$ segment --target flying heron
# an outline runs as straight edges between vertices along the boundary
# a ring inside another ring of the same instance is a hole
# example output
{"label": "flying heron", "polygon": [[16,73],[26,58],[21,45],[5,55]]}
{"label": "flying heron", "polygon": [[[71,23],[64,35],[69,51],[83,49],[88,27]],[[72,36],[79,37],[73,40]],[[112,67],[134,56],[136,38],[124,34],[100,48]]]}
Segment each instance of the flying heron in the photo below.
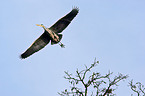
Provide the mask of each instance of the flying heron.
{"label": "flying heron", "polygon": [[51,45],[56,44],[60,43],[58,44],[63,48],[64,48],[64,44],[63,44],[60,42],[62,38],[62,34],[60,34],[71,22],[77,14],[78,14],[79,10],[78,8],[73,8],[71,12],[70,12],[66,15],[60,19],[53,25],[49,28],[47,28],[42,24],[35,24],[38,26],[42,27],[44,29],[44,33],[35,41],[34,42],[22,55],[21,53],[21,58],[24,59],[28,57],[38,51],[45,47],[51,40]]}

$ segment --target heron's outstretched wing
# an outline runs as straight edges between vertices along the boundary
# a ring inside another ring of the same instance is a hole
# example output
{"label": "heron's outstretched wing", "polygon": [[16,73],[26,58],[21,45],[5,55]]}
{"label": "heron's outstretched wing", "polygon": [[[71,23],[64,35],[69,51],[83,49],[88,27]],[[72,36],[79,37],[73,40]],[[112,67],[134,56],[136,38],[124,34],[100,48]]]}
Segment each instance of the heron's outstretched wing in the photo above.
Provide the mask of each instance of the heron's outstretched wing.
{"label": "heron's outstretched wing", "polygon": [[53,25],[49,28],[53,31],[53,32],[58,33],[62,32],[70,23],[77,14],[78,14],[79,10],[78,8],[74,8],[73,10],[72,8],[72,11],[60,19]]}
{"label": "heron's outstretched wing", "polygon": [[43,48],[44,47],[49,43],[50,39],[50,36],[46,33],[48,32],[44,32],[31,46],[21,55],[21,58],[24,59],[36,52]]}

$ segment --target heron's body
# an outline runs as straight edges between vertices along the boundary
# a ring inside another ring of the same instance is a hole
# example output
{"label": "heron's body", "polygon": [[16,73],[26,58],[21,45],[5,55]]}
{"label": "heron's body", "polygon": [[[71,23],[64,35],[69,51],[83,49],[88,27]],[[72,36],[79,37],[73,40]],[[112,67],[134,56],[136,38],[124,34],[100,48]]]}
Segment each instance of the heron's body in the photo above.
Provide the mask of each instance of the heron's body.
{"label": "heron's body", "polygon": [[51,41],[53,41],[57,43],[59,42],[61,38],[59,38],[59,36],[54,32],[48,28],[45,28],[45,26],[41,24],[42,25],[37,24],[36,25],[41,27],[47,32],[51,39]]}
{"label": "heron's body", "polygon": [[60,42],[60,44],[58,44],[62,47],[64,47],[64,45],[59,41],[61,41],[62,37],[62,34],[60,34],[71,22],[76,15],[77,15],[79,10],[77,9],[79,8],[74,8],[73,10],[66,15],[60,19],[53,25],[49,28],[45,28],[45,26],[41,24],[42,25],[37,24],[37,26],[39,26],[43,28],[44,29],[44,33],[35,41],[34,42],[21,56],[22,59],[23,57],[23,59],[28,57],[38,51],[45,47],[51,40],[51,45],[56,44]]}

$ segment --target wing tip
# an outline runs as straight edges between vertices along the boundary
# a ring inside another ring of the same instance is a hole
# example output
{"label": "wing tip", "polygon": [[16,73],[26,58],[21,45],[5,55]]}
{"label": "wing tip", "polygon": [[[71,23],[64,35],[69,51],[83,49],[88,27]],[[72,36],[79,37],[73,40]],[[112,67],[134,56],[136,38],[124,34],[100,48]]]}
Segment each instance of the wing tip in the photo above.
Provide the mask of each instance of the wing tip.
{"label": "wing tip", "polygon": [[72,12],[73,11],[78,13],[79,11],[79,7],[75,6],[72,8]]}
{"label": "wing tip", "polygon": [[20,59],[24,59],[28,57],[23,53],[23,54],[20,55]]}

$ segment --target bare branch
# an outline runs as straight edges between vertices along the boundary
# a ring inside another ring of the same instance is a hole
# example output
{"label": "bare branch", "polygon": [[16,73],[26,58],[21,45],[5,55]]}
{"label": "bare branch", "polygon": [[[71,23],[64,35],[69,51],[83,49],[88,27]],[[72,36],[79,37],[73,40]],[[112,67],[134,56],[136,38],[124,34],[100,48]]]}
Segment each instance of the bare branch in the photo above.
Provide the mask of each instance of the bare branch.
{"label": "bare branch", "polygon": [[145,89],[144,85],[143,85],[139,82],[138,82],[135,84],[133,84],[133,80],[132,79],[129,83],[129,85],[131,88],[131,90],[135,92],[135,94],[136,92],[138,96],[143,96],[141,95],[145,96]]}
{"label": "bare branch", "polygon": [[109,93],[112,93],[113,90],[115,90],[115,89],[111,89],[111,86],[118,86],[117,83],[120,82],[120,81],[125,79],[128,78],[128,75],[126,75],[124,76],[123,74],[119,73],[119,76],[115,76],[112,82],[110,78],[108,75],[109,85],[104,94],[102,95],[104,96]]}
{"label": "bare branch", "polygon": [[[88,72],[91,72],[92,68],[94,68],[98,63],[99,65],[99,61],[95,61],[97,60],[95,58],[93,65],[92,63],[90,67],[87,67],[85,64],[85,69],[80,71],[77,68],[76,73],[75,77],[73,77],[71,73],[70,75],[69,73],[65,71],[66,76],[63,77],[68,80],[69,80],[70,85],[71,84],[70,90],[69,92],[66,88],[66,90],[61,92],[62,93],[58,93],[59,95],[64,96],[70,96],[68,95],[77,96],[86,96],[88,95],[89,87],[95,88],[96,92],[94,92],[95,93],[97,94],[94,96],[104,96],[108,95],[106,96],[112,95],[112,96],[115,94],[111,93],[116,89],[111,88],[111,86],[117,86],[117,83],[121,81],[122,80],[126,79],[129,76],[120,74],[117,76],[115,76],[113,80],[111,80],[110,75],[114,74],[112,73],[114,72],[110,72],[105,75],[102,75],[98,72],[93,72],[89,77],[90,78],[85,78],[88,77],[87,75]],[[78,85],[82,84],[83,88],[83,90],[82,90],[79,85],[79,87],[77,87]],[[93,94],[93,91],[92,94],[89,95],[93,96]],[[142,88],[141,86],[140,88]],[[102,87],[103,86],[105,87]]]}

